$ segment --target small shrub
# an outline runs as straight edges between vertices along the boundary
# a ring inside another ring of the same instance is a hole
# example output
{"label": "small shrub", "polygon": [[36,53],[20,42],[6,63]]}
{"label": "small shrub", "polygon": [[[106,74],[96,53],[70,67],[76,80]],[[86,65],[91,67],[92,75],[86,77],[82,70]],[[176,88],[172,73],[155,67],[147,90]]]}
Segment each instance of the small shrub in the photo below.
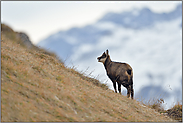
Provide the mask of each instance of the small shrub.
{"label": "small shrub", "polygon": [[182,122],[182,105],[178,103],[179,104],[177,104],[172,108],[167,110],[166,113],[168,113],[168,117],[169,116],[174,119],[180,121],[178,122]]}
{"label": "small shrub", "polygon": [[158,112],[166,114],[171,118],[175,120],[179,120],[177,121],[182,122],[182,104],[179,103],[173,106],[173,108],[166,110],[165,111],[162,105],[164,102],[164,100],[162,98],[158,99],[152,98],[154,99],[150,100],[144,104],[151,108],[156,110]]}

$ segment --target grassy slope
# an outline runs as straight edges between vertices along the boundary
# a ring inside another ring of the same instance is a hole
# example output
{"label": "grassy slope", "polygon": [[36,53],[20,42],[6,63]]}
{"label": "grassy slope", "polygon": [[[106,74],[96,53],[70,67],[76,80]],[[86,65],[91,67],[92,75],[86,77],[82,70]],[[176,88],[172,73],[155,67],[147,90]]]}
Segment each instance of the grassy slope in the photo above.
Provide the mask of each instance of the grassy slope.
{"label": "grassy slope", "polygon": [[1,121],[12,122],[17,121],[21,122],[22,121],[27,122],[35,121],[39,122],[44,121],[58,121],[62,122],[73,121],[114,121],[124,122],[137,121],[171,121],[173,120],[162,115],[154,110],[142,105],[138,101],[129,99],[122,95],[114,93],[112,90],[106,89],[104,85],[99,84],[97,80],[90,78],[86,77],[72,69],[67,68],[53,55],[46,54],[40,50],[27,49],[22,45],[14,32],[10,30],[8,31],[4,29],[1,35],[1,82]]}

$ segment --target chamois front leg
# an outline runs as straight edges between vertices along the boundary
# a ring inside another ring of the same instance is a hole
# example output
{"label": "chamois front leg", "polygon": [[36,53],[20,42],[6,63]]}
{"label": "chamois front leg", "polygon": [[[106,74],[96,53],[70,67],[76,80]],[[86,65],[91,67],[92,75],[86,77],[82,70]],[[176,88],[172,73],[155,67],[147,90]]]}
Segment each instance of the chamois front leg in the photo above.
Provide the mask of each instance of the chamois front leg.
{"label": "chamois front leg", "polygon": [[113,86],[115,90],[115,93],[117,93],[116,86],[116,82],[113,82]]}
{"label": "chamois front leg", "polygon": [[121,93],[121,83],[118,83],[118,89],[120,95]]}

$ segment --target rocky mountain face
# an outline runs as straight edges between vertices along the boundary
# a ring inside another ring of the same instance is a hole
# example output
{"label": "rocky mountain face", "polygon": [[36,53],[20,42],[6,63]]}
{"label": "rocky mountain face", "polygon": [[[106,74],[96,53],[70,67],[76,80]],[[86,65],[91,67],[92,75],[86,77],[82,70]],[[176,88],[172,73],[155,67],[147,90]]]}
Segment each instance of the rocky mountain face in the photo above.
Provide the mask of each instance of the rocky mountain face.
{"label": "rocky mountain face", "polygon": [[26,46],[28,48],[32,48],[33,46],[33,45],[29,38],[25,33],[21,32],[19,33],[17,33],[17,35],[20,39],[21,37],[21,39]]}

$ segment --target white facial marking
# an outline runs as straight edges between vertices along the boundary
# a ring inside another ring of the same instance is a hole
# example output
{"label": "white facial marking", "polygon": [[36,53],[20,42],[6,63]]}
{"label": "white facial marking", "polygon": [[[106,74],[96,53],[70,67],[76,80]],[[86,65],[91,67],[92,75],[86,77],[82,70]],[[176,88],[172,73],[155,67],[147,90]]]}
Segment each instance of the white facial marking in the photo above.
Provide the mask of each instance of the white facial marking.
{"label": "white facial marking", "polygon": [[104,64],[107,58],[102,58],[98,61],[101,62]]}

